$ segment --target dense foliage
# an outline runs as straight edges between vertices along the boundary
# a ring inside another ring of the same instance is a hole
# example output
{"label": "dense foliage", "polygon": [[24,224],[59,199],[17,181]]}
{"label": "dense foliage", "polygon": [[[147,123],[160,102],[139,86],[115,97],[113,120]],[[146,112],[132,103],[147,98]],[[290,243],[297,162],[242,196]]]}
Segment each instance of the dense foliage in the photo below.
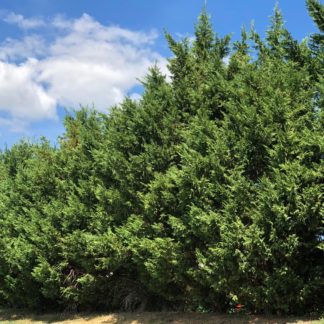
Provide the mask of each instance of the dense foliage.
{"label": "dense foliage", "polygon": [[36,144],[21,142],[0,153],[0,305],[41,309],[58,308],[73,310],[153,309],[166,308],[193,310],[227,311],[238,302],[254,312],[300,313],[322,311],[324,297],[323,236],[323,133],[324,7],[316,0],[307,0],[308,9],[319,31],[310,38],[298,43],[285,28],[280,11],[275,9],[266,38],[262,39],[252,28],[249,32],[242,30],[241,40],[232,44],[229,36],[221,37],[214,33],[207,14],[203,11],[195,28],[195,38],[178,41],[166,34],[173,56],[169,61],[170,78],[166,78],[154,66],[143,81],[144,93],[139,102],[127,99],[107,115],[84,109],[65,117],[66,132],[55,149],[45,139]]}

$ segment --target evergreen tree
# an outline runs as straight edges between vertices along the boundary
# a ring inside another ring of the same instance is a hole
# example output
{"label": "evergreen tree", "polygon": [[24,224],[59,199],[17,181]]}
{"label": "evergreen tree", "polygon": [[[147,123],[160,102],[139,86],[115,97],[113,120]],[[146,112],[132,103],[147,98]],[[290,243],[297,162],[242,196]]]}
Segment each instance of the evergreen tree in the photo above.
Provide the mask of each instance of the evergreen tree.
{"label": "evergreen tree", "polygon": [[41,309],[51,308],[74,310],[136,310],[169,308],[179,310],[231,311],[236,303],[244,304],[248,311],[295,314],[323,311],[323,236],[323,90],[323,5],[316,0],[307,0],[308,9],[319,30],[309,41],[297,42],[285,27],[280,10],[276,7],[265,40],[253,30],[242,29],[241,39],[230,45],[230,36],[220,37],[214,32],[205,8],[197,20],[194,41],[187,39],[177,42],[166,32],[166,38],[173,54],[169,61],[170,81],[154,66],[142,81],[144,92],[139,102],[127,98],[107,114],[85,109],[68,114],[65,120],[66,131],[60,138],[58,147],[54,148],[44,139],[38,143],[21,142],[0,153],[0,305]]}

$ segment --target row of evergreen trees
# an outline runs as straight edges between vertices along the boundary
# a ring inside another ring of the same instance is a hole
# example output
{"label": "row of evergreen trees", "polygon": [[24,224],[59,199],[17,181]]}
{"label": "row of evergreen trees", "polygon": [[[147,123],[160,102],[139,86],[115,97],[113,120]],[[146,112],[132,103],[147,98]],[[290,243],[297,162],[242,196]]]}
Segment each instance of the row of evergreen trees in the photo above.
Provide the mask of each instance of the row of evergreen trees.
{"label": "row of evergreen trees", "polygon": [[145,90],[140,101],[126,100],[107,115],[83,109],[65,117],[66,132],[55,149],[45,140],[35,144],[21,142],[0,154],[0,304],[14,307],[61,308],[73,310],[153,309],[168,308],[189,310],[226,311],[239,302],[252,312],[300,313],[320,311],[323,305],[323,249],[323,134],[324,6],[316,0],[307,0],[308,9],[319,30],[310,39],[297,42],[285,28],[280,11],[276,9],[264,40],[253,30],[242,30],[241,40],[231,44],[229,36],[221,37],[214,33],[207,14],[203,11],[195,28],[195,40],[184,39],[178,42],[167,33],[166,37],[174,56],[169,60],[170,82],[154,66],[143,81]]}

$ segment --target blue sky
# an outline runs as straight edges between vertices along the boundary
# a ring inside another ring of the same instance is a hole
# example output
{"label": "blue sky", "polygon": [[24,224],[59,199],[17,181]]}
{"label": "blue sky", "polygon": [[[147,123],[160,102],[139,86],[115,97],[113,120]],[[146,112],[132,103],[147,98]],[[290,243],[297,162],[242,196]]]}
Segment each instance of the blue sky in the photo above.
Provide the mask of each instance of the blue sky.
{"label": "blue sky", "polygon": [[[41,0],[1,0],[0,7],[0,149],[11,145],[22,138],[36,139],[43,135],[54,143],[57,137],[65,131],[62,122],[65,112],[64,107],[77,109],[81,105],[94,106],[103,111],[107,111],[111,105],[118,104],[125,95],[136,98],[141,94],[137,78],[144,76],[149,66],[156,62],[166,74],[166,59],[170,54],[163,36],[164,28],[177,37],[192,35],[195,21],[205,1],[201,0]],[[231,33],[234,40],[239,37],[241,25],[249,26],[252,20],[257,31],[263,36],[270,19],[276,0],[208,0],[207,9],[211,16],[214,29],[221,35]],[[307,13],[304,0],[280,0],[279,4],[288,28],[295,38],[300,40],[314,32],[315,28]]]}

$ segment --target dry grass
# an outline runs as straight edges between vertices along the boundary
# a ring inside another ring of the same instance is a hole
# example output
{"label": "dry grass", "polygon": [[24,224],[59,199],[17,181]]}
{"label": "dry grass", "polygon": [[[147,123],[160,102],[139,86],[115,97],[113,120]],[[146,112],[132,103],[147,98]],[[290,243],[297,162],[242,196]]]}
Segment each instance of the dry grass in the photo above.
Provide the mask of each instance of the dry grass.
{"label": "dry grass", "polygon": [[163,324],[167,323],[170,324],[240,324],[247,323],[254,324],[263,323],[276,324],[293,323],[304,324],[308,323],[317,324],[324,324],[324,320],[311,320],[303,318],[289,317],[285,318],[275,317],[232,315],[209,314],[187,313],[166,312],[154,313],[125,313],[103,314],[55,314],[48,314],[38,315],[21,312],[0,309],[0,323],[5,324],[13,323],[16,324],[42,324],[46,323],[51,324],[110,324]]}

